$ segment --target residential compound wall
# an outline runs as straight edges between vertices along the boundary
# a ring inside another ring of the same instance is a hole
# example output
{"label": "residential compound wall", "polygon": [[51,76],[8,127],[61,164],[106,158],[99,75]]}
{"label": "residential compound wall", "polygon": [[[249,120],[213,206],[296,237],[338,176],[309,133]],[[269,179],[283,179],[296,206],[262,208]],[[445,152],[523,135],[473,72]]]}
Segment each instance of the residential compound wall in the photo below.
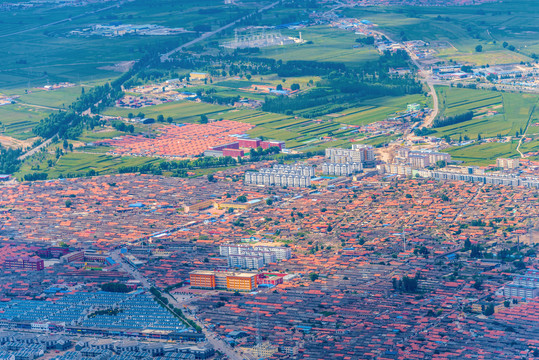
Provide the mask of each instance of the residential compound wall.
{"label": "residential compound wall", "polygon": [[529,269],[525,275],[519,275],[514,277],[514,281],[504,287],[504,296],[509,297],[513,297],[534,298],[539,296],[539,270]]}
{"label": "residential compound wall", "polygon": [[311,184],[311,179],[314,175],[314,168],[310,166],[290,165],[276,165],[271,168],[261,168],[258,172],[250,171],[245,172],[245,184],[250,185],[256,185],[300,187],[309,187]]}
{"label": "residential compound wall", "polygon": [[191,287],[205,289],[224,289],[234,291],[251,291],[257,288],[257,274],[253,273],[244,273],[216,271],[195,270],[190,273],[190,277]]}
{"label": "residential compound wall", "polygon": [[361,144],[354,144],[351,149],[334,148],[330,148],[326,149],[325,156],[329,159],[331,163],[345,164],[350,163],[361,163],[365,167],[374,167],[375,161],[374,149],[372,146]]}

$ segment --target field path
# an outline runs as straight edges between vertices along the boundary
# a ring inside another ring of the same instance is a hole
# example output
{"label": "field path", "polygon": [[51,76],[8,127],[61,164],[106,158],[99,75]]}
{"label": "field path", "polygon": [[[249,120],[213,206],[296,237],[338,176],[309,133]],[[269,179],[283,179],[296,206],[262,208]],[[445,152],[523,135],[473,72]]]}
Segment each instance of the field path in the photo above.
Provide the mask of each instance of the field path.
{"label": "field path", "polygon": [[525,138],[525,136],[529,127],[531,120],[531,119],[539,101],[539,100],[538,100],[531,109],[530,112],[524,133],[521,135],[518,146],[517,145],[516,151],[520,154],[521,158],[524,158],[524,154],[520,151],[520,147],[522,143],[522,142]]}

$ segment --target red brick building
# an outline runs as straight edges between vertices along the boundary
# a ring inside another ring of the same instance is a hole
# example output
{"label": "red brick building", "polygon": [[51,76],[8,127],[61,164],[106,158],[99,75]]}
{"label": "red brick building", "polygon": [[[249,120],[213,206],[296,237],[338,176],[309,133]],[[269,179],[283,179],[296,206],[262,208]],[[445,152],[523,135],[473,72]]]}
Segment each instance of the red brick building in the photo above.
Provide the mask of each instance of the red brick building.
{"label": "red brick building", "polygon": [[42,259],[35,257],[24,256],[22,257],[10,257],[6,258],[4,265],[5,268],[13,269],[17,269],[37,271],[44,269],[44,262]]}

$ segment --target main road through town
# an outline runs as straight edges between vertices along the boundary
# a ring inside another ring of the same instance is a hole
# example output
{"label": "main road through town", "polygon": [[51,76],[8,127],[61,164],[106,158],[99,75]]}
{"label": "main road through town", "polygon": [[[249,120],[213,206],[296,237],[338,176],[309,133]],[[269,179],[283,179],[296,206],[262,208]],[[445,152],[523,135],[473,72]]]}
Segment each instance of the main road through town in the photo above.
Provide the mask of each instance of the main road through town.
{"label": "main road through town", "polygon": [[[231,360],[243,360],[249,357],[243,356],[239,354],[226,342],[218,338],[216,334],[207,329],[205,325],[187,311],[185,311],[184,302],[180,302],[175,298],[166,293],[162,293],[168,300],[170,305],[183,310],[184,316],[194,321],[197,325],[201,327],[202,331],[206,337],[207,341],[213,346],[215,350],[219,351],[227,356]],[[119,264],[123,271],[131,275],[136,280],[140,281],[141,285],[148,290],[153,286],[150,280],[124,259],[121,255],[119,249],[111,252],[110,257]]]}

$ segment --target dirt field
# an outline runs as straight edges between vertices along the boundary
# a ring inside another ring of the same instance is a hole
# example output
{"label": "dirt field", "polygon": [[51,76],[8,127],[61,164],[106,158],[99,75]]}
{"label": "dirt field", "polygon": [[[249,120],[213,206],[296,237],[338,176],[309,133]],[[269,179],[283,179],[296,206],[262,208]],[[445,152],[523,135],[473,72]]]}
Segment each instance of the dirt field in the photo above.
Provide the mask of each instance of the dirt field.
{"label": "dirt field", "polygon": [[32,138],[25,140],[19,140],[11,137],[0,135],[0,143],[3,147],[16,149],[17,148],[22,148],[31,147],[34,142],[37,138]]}

